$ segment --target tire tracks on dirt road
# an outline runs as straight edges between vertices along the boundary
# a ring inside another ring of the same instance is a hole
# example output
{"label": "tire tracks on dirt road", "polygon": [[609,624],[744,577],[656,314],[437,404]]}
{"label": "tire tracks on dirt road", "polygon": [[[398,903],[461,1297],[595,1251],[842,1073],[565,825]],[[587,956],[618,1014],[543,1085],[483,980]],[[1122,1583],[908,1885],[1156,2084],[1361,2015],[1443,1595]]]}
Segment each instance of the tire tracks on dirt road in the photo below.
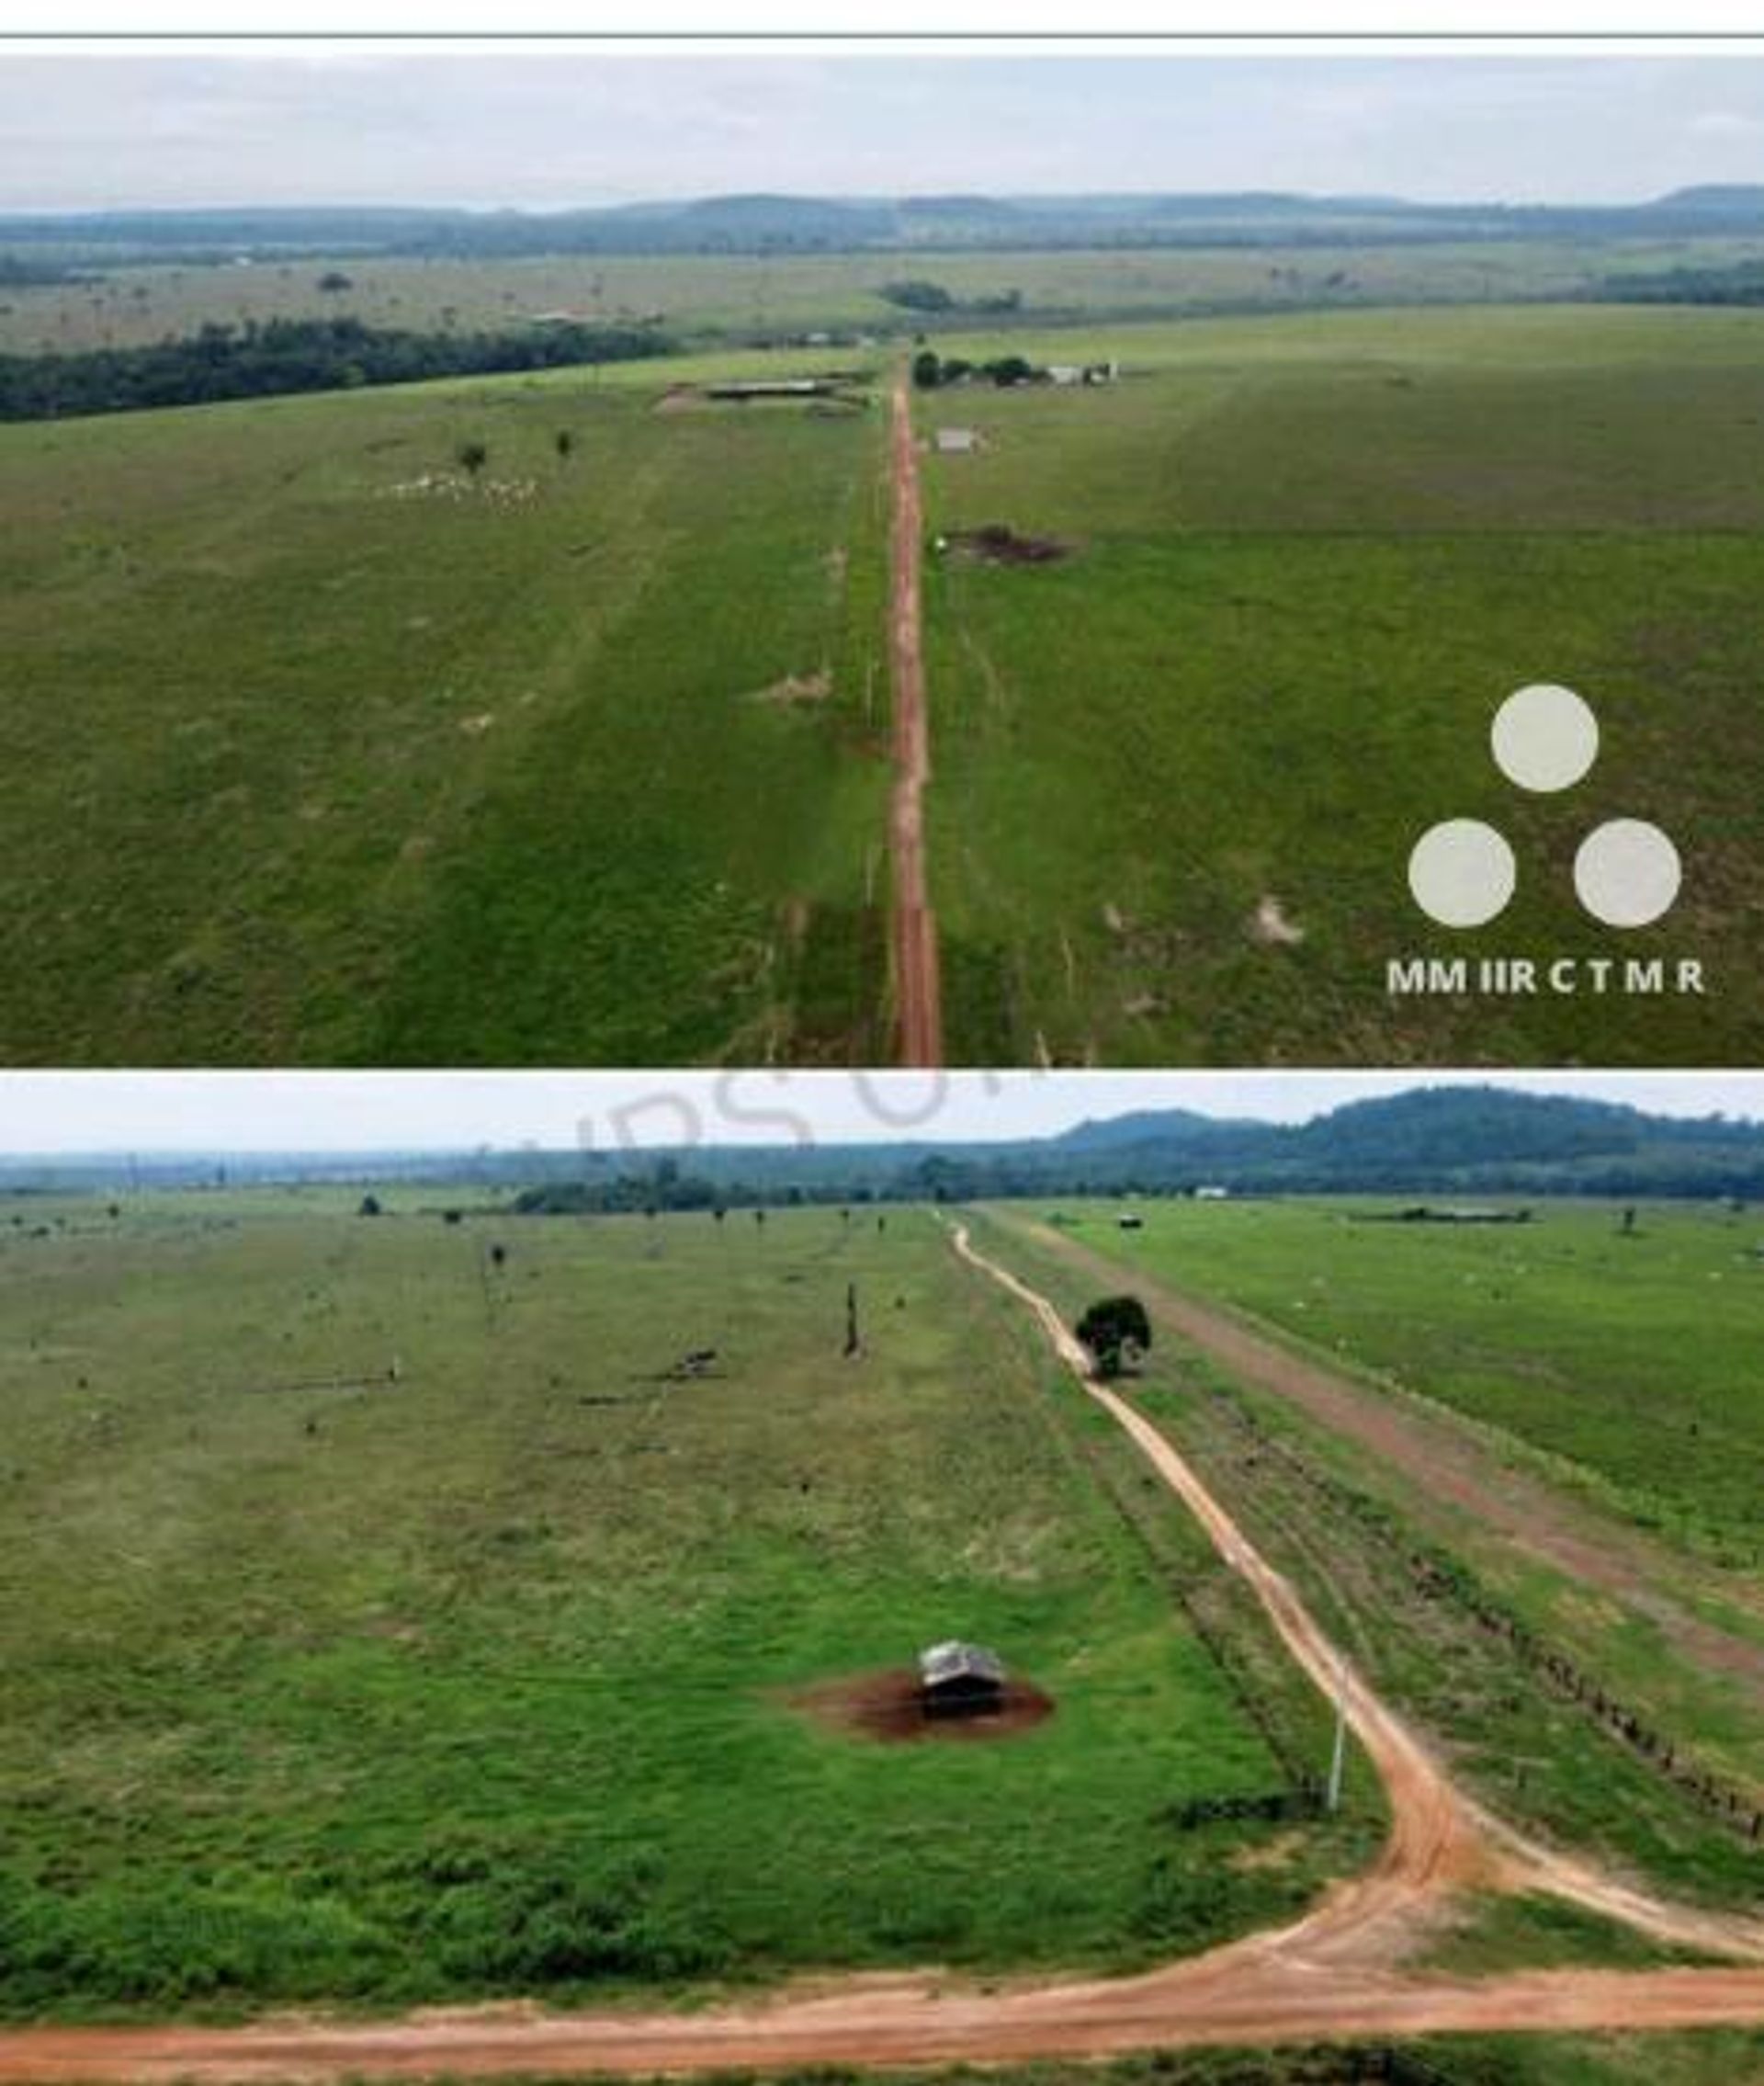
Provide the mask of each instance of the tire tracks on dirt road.
{"label": "tire tracks on dirt road", "polygon": [[894,866],[894,979],[901,1064],[917,1068],[940,1068],[944,1059],[940,960],[935,917],[929,903],[922,799],[931,774],[927,695],[922,646],[922,562],[923,531],[922,506],[908,378],[903,373],[897,378],[891,398],[890,470],[892,498],[889,647],[893,697],[894,788],[890,811],[890,843]]}

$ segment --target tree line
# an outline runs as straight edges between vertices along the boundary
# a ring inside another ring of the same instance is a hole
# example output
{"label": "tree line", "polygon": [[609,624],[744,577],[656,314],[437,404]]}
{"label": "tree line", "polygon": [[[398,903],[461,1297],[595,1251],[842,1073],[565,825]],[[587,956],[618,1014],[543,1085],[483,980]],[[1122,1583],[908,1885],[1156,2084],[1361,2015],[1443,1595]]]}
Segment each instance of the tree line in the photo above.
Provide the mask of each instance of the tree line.
{"label": "tree line", "polygon": [[1726,266],[1679,266],[1661,272],[1611,275],[1600,280],[1593,294],[1600,301],[1750,307],[1764,304],[1764,262],[1750,260]]}
{"label": "tree line", "polygon": [[322,320],[287,319],[203,326],[198,334],[146,346],[59,354],[0,356],[0,421],[27,421],[410,382],[451,376],[514,373],[632,359],[673,352],[677,344],[651,324],[568,325],[503,332],[441,333],[374,328],[346,316]]}

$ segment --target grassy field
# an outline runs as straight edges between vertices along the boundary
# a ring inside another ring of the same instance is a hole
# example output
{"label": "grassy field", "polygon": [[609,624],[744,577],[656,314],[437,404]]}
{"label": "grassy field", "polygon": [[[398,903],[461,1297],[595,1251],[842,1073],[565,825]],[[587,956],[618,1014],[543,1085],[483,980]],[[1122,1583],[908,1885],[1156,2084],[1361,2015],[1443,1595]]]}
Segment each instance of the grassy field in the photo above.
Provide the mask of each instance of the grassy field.
{"label": "grassy field", "polygon": [[[1283,2046],[1259,2049],[1172,2049],[1125,2059],[902,2070],[890,2074],[903,2086],[970,2086],[980,2079],[1002,2086],[1363,2086],[1379,2080],[1390,2086],[1748,2086],[1764,2072],[1764,2035],[1739,2030],[1679,2034],[1435,2037],[1395,2045]],[[859,2086],[873,2074],[839,2067],[766,2076],[753,2086]]]}
{"label": "grassy field", "polygon": [[[1124,1288],[1147,1281],[1224,1305],[1426,1425],[1437,1451],[1427,1470],[1396,1459],[1165,1329],[1134,1392],[1400,1706],[1431,1731],[1497,1811],[1688,1895],[1745,1905],[1757,1901],[1758,1853],[1744,1829],[1764,1786],[1757,1683],[1736,1661],[1764,1639],[1755,1470],[1764,1420],[1748,1390],[1757,1272],[1747,1225],[1702,1211],[1646,1209],[1635,1237],[1616,1237],[1617,1211],[1548,1205],[1532,1228],[1468,1230],[1356,1222],[1368,1206],[1147,1203],[1140,1232],[1117,1230],[1118,1205],[1065,1207],[1062,1248],[1029,1212],[1006,1205],[989,1214],[1009,1258],[1070,1310],[1111,1277],[1072,1258],[1073,1245],[1101,1256]],[[1612,1736],[1585,1705],[1604,1691],[1746,1799],[1736,1830]],[[1536,1485],[1521,1524],[1504,1532],[1455,1491],[1465,1472],[1458,1414],[1487,1486]],[[1632,1561],[1628,1582],[1572,1569],[1527,1537],[1542,1522]],[[1591,1677],[1583,1694],[1555,1685],[1493,1616]],[[1720,1642],[1685,1642],[1689,1618],[1719,1626]]]}
{"label": "grassy field", "polygon": [[[1197,312],[1223,307],[1284,310],[1321,301],[1477,300],[1580,295],[1610,275],[1653,274],[1682,265],[1718,267],[1757,258],[1764,247],[1756,238],[1570,240],[1158,249],[650,256],[540,256],[481,260],[357,255],[213,266],[150,264],[115,267],[96,280],[0,291],[0,354],[145,344],[207,324],[351,313],[376,326],[500,327],[558,310],[601,321],[657,318],[681,334],[760,339],[825,328],[903,332],[960,322],[906,311],[879,293],[892,280],[931,278],[963,301],[1019,291],[1025,320]],[[347,290],[321,290],[321,278],[341,270]]]}
{"label": "grassy field", "polygon": [[[1259,2049],[1171,2049],[1124,2059],[903,2070],[890,2074],[903,2086],[970,2086],[981,2079],[1000,2086],[1363,2086],[1378,2080],[1389,2086],[1750,2086],[1764,2071],[1764,2035],[1741,2030],[1679,2034],[1433,2037],[1401,2044],[1286,2046]],[[858,2086],[873,2075],[842,2067],[763,2077],[753,2086]]]}
{"label": "grassy field", "polygon": [[[1764,1043],[1752,874],[1764,837],[1748,775],[1763,752],[1747,663],[1764,641],[1764,395],[1755,372],[1764,321],[1753,313],[1554,310],[1333,313],[1156,328],[1091,327],[1011,341],[1032,357],[1121,359],[1124,381],[1100,390],[942,391],[921,406],[926,424],[975,426],[982,452],[927,459],[930,515],[942,530],[1000,523],[1070,547],[1063,562],[1011,568],[952,556],[935,562],[927,591],[937,766],[930,846],[956,1055],[965,1061],[1740,1061]],[[1386,996],[1386,958],[1460,953],[1692,956],[1705,964],[1705,998],[1421,999]],[[1569,871],[1580,838],[1612,815],[1649,817],[1678,837],[1687,871],[1679,904],[1659,925],[1615,937],[1578,912]],[[1509,834],[1520,861],[1519,896],[1499,921],[1473,934],[1432,929],[1407,892],[1408,852],[1425,827],[1450,815],[1486,818]],[[1566,798],[1527,798],[1502,778],[1487,752],[1493,710],[1514,686],[1561,680],[1592,702],[1605,735],[1599,765]]]}
{"label": "grassy field", "polygon": [[[1116,1511],[1105,1454],[1132,1455],[1057,1371],[1021,1312],[959,1266],[928,1216],[815,1212],[645,1219],[443,1219],[410,1191],[368,1219],[340,1192],[29,1204],[0,1230],[0,2006],[10,2015],[535,1992],[559,1996],[768,1977],[802,1965],[1133,1963],[1286,1913],[1376,1843],[1381,1817],[1357,1763],[1342,1816],[1328,1825],[1179,1825],[1176,1806],[1288,1786],[1279,1751],[1325,1757],[1329,1721],[1172,1501],[1141,1527]],[[798,1690],[909,1661],[922,1642],[955,1632],[994,1644],[1057,1706],[1035,1729],[993,1744],[880,1744],[809,1716]],[[1230,1680],[1171,1603],[1169,1570],[1240,1648]],[[865,1328],[861,1360],[841,1359],[849,1283]],[[670,1380],[681,1354],[715,1346],[710,1375]]]}
{"label": "grassy field", "polygon": [[1416,1389],[1529,1448],[1642,1525],[1756,1568],[1764,1558],[1764,1505],[1752,1477],[1764,1455],[1764,1390],[1751,1364],[1764,1307],[1764,1222],[1710,1206],[1647,1205],[1633,1236],[1621,1235],[1621,1212],[1611,1206],[1544,1203],[1528,1228],[1365,1223],[1402,1198],[1335,1203],[1147,1204],[1142,1231],[1118,1231],[1111,1211],[1092,1206],[1077,1236],[1112,1256],[1249,1312],[1374,1379]]}
{"label": "grassy field", "polygon": [[[642,368],[616,376],[446,384],[0,430],[7,520],[0,618],[14,691],[0,735],[14,788],[0,861],[14,891],[0,1055],[12,1062],[662,1062],[875,1058],[882,1048],[876,887],[884,793],[875,419],[779,412],[657,414],[665,378]],[[475,439],[490,455],[475,486],[456,465],[456,449]]]}
{"label": "grassy field", "polygon": [[[929,393],[922,420],[978,426],[987,447],[924,466],[934,528],[1000,523],[1068,545],[1062,562],[1007,567],[933,555],[926,587],[934,777],[926,803],[952,1062],[1746,1062],[1764,1049],[1756,866],[1764,848],[1752,663],[1764,639],[1764,313],[1529,306],[1312,313],[1155,325],[1094,322],[951,345],[1123,362],[1116,387]],[[11,883],[0,1060],[16,1063],[875,1063],[894,1049],[886,955],[888,733],[881,414],[772,407],[656,411],[666,387],[752,363],[702,354],[615,370],[415,387],[0,428],[8,531],[0,557],[0,629],[17,691],[0,732],[14,787],[0,862]],[[1485,954],[1697,959],[1703,996],[1392,997],[1389,959]],[[1408,852],[1423,829],[1455,815],[1491,820],[1517,850],[1519,895],[1499,921],[1472,934],[1432,928],[1408,894]],[[1560,799],[1517,791],[1487,757],[1487,727],[1505,694],[1540,678],[1579,687],[1604,731],[1592,776]],[[1613,815],[1656,820],[1684,854],[1682,897],[1658,925],[1618,935],[1578,910],[1570,868],[1583,835]],[[457,450],[488,446],[481,480],[459,491]]]}

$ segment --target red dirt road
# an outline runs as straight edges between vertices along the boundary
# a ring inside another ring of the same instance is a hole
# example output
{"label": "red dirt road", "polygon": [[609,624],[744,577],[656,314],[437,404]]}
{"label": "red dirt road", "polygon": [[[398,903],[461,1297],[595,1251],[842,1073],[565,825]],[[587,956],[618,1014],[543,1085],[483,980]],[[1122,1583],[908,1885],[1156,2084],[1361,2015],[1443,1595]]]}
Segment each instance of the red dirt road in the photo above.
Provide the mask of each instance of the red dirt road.
{"label": "red dirt road", "polygon": [[[1460,1793],[1430,1750],[1371,1691],[1170,1443],[1122,1398],[1088,1381],[1087,1360],[1050,1303],[974,1247],[958,1228],[955,1250],[1031,1309],[1057,1352],[1199,1519],[1220,1554],[1253,1588],[1286,1647],[1320,1688],[1340,1694],[1351,1725],[1386,1786],[1393,1820],[1390,1840],[1372,1870],[1334,1888],[1298,1922],[1137,1977],[975,1988],[923,1974],[798,1985],[768,2001],[691,2013],[614,2012],[550,2015],[509,2008],[429,2013],[379,2024],[294,2020],[243,2027],[39,2028],[0,2035],[0,2081],[342,2080],[350,2077],[707,2072],[839,2064],[900,2065],[1101,2056],[1147,2048],[1464,2032],[1589,2032],[1764,2024],[1764,1923],[1668,1906],[1521,1839]],[[1743,1959],[1732,1967],[1527,1972],[1472,1981],[1400,1969],[1418,1928],[1459,1887],[1551,1891],[1669,1940]]]}
{"label": "red dirt road", "polygon": [[892,394],[891,454],[892,510],[889,631],[896,775],[890,814],[890,838],[894,867],[894,966],[901,1064],[932,1069],[943,1065],[941,981],[936,926],[927,892],[922,798],[931,773],[926,686],[922,653],[921,584],[922,511],[908,380],[901,376]]}

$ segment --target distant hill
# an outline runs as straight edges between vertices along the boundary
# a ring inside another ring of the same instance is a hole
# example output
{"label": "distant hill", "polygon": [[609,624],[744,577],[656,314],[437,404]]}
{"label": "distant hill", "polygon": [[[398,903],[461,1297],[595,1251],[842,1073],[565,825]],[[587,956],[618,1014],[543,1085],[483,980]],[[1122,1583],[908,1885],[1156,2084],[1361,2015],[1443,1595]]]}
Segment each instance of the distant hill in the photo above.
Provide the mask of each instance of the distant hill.
{"label": "distant hill", "polygon": [[1276,1125],[1247,1119],[1211,1117],[1193,1110],[1137,1111],[1102,1119],[1087,1119],[1048,1141],[1052,1148],[1073,1151],[1114,1151],[1150,1143],[1193,1150],[1217,1149],[1247,1140],[1250,1145],[1280,1137]]}
{"label": "distant hill", "polygon": [[542,212],[383,207],[140,210],[0,217],[0,249],[44,248],[97,263],[175,256],[188,262],[358,253],[469,255],[554,253],[747,253],[1091,246],[1242,246],[1649,235],[1764,230],[1764,186],[1689,187],[1651,201],[1627,206],[1419,203],[1396,198],[1263,192],[1026,196],[953,195],[855,198],[753,194]]}
{"label": "distant hill", "polygon": [[1012,1143],[837,1147],[786,1151],[723,1148],[671,1155],[636,1154],[595,1171],[582,1168],[530,1190],[526,1207],[569,1208],[767,1199],[965,1199],[1093,1194],[1173,1195],[1216,1184],[1238,1193],[1453,1193],[1764,1197],[1764,1125],[1719,1117],[1686,1120],[1597,1101],[1489,1087],[1444,1086],[1351,1104],[1299,1126],[1208,1117],[1190,1110],[1146,1111],[1084,1122],[1055,1137]]}

